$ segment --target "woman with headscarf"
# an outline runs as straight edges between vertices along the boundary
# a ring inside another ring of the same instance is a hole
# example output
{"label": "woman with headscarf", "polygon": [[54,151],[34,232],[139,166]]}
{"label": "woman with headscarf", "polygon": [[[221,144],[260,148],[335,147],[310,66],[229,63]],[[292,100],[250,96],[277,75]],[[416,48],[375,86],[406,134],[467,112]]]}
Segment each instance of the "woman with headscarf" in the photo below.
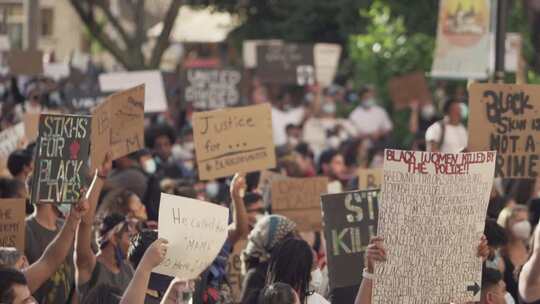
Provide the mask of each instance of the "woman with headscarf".
{"label": "woman with headscarf", "polygon": [[242,254],[242,258],[246,272],[244,279],[241,295],[241,304],[256,304],[260,292],[265,285],[269,261],[273,250],[279,242],[285,239],[297,237],[296,224],[292,221],[280,215],[271,215],[263,218],[258,222],[248,236],[248,242],[246,248]]}

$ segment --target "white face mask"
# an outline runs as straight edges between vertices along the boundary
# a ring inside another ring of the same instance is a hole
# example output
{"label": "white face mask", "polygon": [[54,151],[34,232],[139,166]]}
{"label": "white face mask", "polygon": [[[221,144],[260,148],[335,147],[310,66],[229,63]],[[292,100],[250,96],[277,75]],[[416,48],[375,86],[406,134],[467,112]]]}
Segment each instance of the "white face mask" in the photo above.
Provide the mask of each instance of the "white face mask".
{"label": "white face mask", "polygon": [[156,172],[157,168],[157,166],[155,160],[152,158],[150,158],[145,161],[143,165],[143,169],[146,173],[150,174],[154,174]]}
{"label": "white face mask", "polygon": [[522,240],[526,241],[529,239],[531,232],[532,228],[530,222],[526,220],[525,220],[518,222],[511,227],[511,230],[514,235],[518,238]]}
{"label": "white face mask", "polygon": [[322,105],[322,112],[326,114],[334,114],[336,111],[336,105],[334,103],[330,102],[327,102]]}
{"label": "white face mask", "polygon": [[431,104],[427,104],[421,108],[421,117],[426,120],[428,120],[432,118],[435,114],[435,107]]}
{"label": "white face mask", "polygon": [[365,100],[364,100],[362,104],[364,107],[369,108],[375,105],[376,105],[376,100],[373,98],[369,98]]}
{"label": "white face mask", "polygon": [[214,198],[218,195],[219,191],[219,184],[215,182],[210,182],[206,184],[206,193],[209,198]]}
{"label": "white face mask", "polygon": [[513,297],[510,293],[506,292],[505,297],[505,303],[508,304],[515,304],[515,301]]}
{"label": "white face mask", "polygon": [[297,138],[290,136],[287,139],[287,143],[291,146],[295,147],[296,146],[299,144],[299,140]]}
{"label": "white face mask", "polygon": [[323,276],[321,271],[319,267],[311,272],[311,280],[309,286],[310,290],[317,291],[319,291],[321,288],[322,283],[323,279]]}

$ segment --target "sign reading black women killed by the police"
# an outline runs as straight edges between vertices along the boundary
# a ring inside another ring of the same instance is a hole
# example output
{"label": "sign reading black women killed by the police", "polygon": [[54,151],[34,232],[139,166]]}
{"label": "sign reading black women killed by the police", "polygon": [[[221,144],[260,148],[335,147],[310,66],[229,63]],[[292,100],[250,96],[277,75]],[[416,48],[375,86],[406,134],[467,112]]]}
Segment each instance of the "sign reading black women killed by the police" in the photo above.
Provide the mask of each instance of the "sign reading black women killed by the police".
{"label": "sign reading black women killed by the police", "polygon": [[261,45],[257,46],[257,67],[256,72],[257,78],[263,82],[284,84],[313,85],[316,80],[316,75],[314,59],[313,44],[304,44],[286,43],[288,44],[270,45]]}
{"label": "sign reading black women killed by the police", "polygon": [[195,69],[188,69],[185,74],[184,81],[184,101],[192,104],[196,110],[211,110],[234,106],[240,104],[242,74],[240,70],[234,69],[224,69],[199,68]]}
{"label": "sign reading black women killed by the police", "polygon": [[496,168],[495,173],[497,177],[506,178],[535,178],[540,177],[540,86],[532,85],[486,84],[473,84],[470,89],[470,103],[469,138],[468,151],[497,150]]}
{"label": "sign reading black women killed by the police", "polygon": [[39,133],[36,147],[37,151],[33,178],[32,197],[32,203],[76,203],[80,197],[81,188],[87,186],[88,162],[90,150],[91,116],[41,114],[39,121]]}
{"label": "sign reading black women killed by the police", "polygon": [[356,271],[351,271],[351,269],[364,269],[364,256],[371,237],[376,236],[377,231],[378,205],[378,200],[379,190],[370,190],[366,191],[358,191],[323,195],[321,199],[326,246],[330,286],[332,290],[337,288],[355,286],[360,284],[361,278]]}
{"label": "sign reading black women killed by the police", "polygon": [[233,175],[236,172],[251,172],[275,167],[276,161],[272,130],[271,111],[269,104],[262,104],[252,106],[193,113],[193,128],[195,148],[200,180],[206,180]]}
{"label": "sign reading black women killed by the police", "polygon": [[385,150],[383,169],[383,180],[379,205],[377,235],[383,238],[386,251],[386,262],[375,264],[375,275],[372,304],[415,303],[435,304],[446,303],[462,303],[480,300],[480,293],[482,261],[477,255],[477,247],[483,234],[486,213],[493,182],[496,155],[495,151],[454,154],[448,153],[432,153],[415,151]]}

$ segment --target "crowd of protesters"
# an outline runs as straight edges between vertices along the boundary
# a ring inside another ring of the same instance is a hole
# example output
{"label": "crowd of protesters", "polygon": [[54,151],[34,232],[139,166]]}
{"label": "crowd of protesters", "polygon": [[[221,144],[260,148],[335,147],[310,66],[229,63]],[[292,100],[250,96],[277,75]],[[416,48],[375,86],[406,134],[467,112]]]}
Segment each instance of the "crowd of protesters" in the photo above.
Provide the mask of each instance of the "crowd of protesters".
{"label": "crowd of protesters", "polygon": [[[34,162],[34,143],[24,143],[6,159],[8,173],[0,179],[0,198],[26,198],[25,252],[5,247],[0,248],[0,303],[234,303],[227,273],[227,260],[237,242],[246,238],[247,244],[242,253],[244,279],[240,296],[240,303],[309,303],[371,303],[374,263],[384,263],[386,252],[383,239],[374,236],[366,250],[366,269],[350,269],[363,278],[360,288],[349,290],[329,290],[325,241],[320,231],[300,234],[294,222],[282,216],[273,214],[271,206],[259,184],[260,173],[256,172],[205,182],[198,180],[191,121],[192,109],[187,104],[173,115],[167,113],[146,117],[145,148],[113,161],[108,156],[99,169],[97,181],[88,198],[72,206],[28,203]],[[463,94],[443,91],[444,97],[425,105],[413,100],[405,111],[407,119],[398,121],[395,114],[387,109],[372,86],[366,85],[356,91],[335,85],[329,87],[291,88],[263,85],[254,81],[247,104],[271,103],[274,141],[278,158],[274,172],[289,177],[327,176],[329,180],[328,193],[337,193],[358,188],[358,168],[381,168],[384,148],[399,148],[457,153],[467,149],[467,99]],[[479,240],[478,253],[484,261],[481,303],[540,303],[540,228],[536,229],[540,215],[540,178],[536,182],[495,180],[486,218],[485,237]],[[212,202],[230,208],[230,225],[226,242],[212,265],[195,282],[185,282],[151,272],[164,258],[167,251],[167,240],[157,238],[159,202],[161,192]],[[55,112],[72,113],[63,103],[58,87],[43,79],[33,80],[21,87],[15,78],[3,81],[0,128],[5,129],[21,121],[25,113]]]}

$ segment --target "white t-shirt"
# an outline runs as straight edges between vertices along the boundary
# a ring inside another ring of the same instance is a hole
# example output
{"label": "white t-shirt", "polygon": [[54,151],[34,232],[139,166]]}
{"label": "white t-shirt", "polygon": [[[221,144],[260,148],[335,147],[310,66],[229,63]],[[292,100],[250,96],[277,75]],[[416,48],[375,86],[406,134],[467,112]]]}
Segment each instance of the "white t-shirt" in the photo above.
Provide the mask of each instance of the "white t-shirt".
{"label": "white t-shirt", "polygon": [[[458,153],[467,147],[468,138],[468,134],[466,128],[461,124],[457,125],[457,126],[446,123],[445,128],[444,141],[439,148],[440,152],[449,153]],[[426,142],[432,142],[439,143],[442,135],[442,131],[441,122],[436,122],[429,127],[426,132],[425,136]]]}
{"label": "white t-shirt", "polygon": [[331,303],[319,294],[315,292],[311,295],[307,297],[307,304],[329,304]]}
{"label": "white t-shirt", "polygon": [[359,106],[350,114],[349,119],[356,128],[359,135],[370,135],[379,132],[388,132],[392,130],[393,126],[392,122],[387,114],[386,110],[379,106],[376,105],[371,107],[367,108]]}
{"label": "white t-shirt", "polygon": [[276,146],[284,145],[287,141],[286,134],[286,125],[293,124],[297,125],[301,123],[305,113],[305,109],[301,106],[287,111],[286,112],[276,108],[272,106],[272,122],[274,142]]}

